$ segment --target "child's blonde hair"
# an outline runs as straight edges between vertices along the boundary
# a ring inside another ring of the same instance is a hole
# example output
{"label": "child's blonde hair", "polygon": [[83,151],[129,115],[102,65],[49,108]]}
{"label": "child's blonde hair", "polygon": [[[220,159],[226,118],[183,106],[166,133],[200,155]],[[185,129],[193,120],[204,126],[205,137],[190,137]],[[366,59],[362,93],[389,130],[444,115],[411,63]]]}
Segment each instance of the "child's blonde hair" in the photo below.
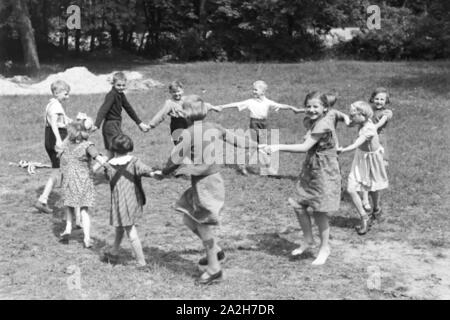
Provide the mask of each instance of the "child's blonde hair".
{"label": "child's blonde hair", "polygon": [[83,119],[79,119],[69,124],[67,128],[67,139],[71,142],[73,143],[80,142],[89,138],[89,131],[92,126],[92,119],[88,117],[89,118]]}
{"label": "child's blonde hair", "polygon": [[351,108],[353,108],[367,119],[371,119],[373,116],[373,110],[372,108],[367,102],[363,101],[357,101],[353,103],[352,103],[350,107]]}
{"label": "child's blonde hair", "polygon": [[383,87],[377,87],[372,93],[369,101],[370,103],[374,103],[374,98],[380,93],[385,93],[386,95],[386,104],[389,104],[390,102],[390,95],[387,89]]}
{"label": "child's blonde hair", "polygon": [[185,99],[182,106],[184,115],[187,120],[193,122],[193,121],[202,120],[206,117],[208,111],[207,107],[202,99],[197,95],[190,95],[185,98]]}
{"label": "child's blonde hair", "polygon": [[117,81],[125,81],[126,83],[127,79],[125,73],[121,72],[117,72],[113,74],[113,78],[112,79],[114,85]]}
{"label": "child's blonde hair", "polygon": [[54,95],[63,91],[71,92],[70,91],[70,85],[66,82],[62,80],[55,80],[51,85],[51,91],[53,95]]}
{"label": "child's blonde hair", "polygon": [[253,83],[254,88],[255,87],[258,87],[262,89],[264,93],[267,90],[268,86],[265,81],[259,80],[258,80]]}
{"label": "child's blonde hair", "polygon": [[175,92],[179,89],[183,89],[183,85],[181,81],[176,80],[176,81],[171,82],[169,86],[169,92]]}

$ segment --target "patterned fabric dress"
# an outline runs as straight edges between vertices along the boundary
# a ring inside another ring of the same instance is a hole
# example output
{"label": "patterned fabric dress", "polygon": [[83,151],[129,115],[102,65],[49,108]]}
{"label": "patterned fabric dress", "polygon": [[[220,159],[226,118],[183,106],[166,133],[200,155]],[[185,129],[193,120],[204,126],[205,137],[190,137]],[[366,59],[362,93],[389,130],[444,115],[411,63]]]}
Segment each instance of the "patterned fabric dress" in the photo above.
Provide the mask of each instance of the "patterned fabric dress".
{"label": "patterned fabric dress", "polygon": [[91,169],[91,160],[98,154],[95,149],[93,143],[89,141],[84,141],[80,143],[70,143],[65,147],[61,157],[63,177],[63,187],[64,205],[72,207],[90,207],[94,206],[95,198],[95,191],[93,179],[93,173]]}
{"label": "patterned fabric dress", "polygon": [[141,182],[141,176],[147,176],[148,178],[153,170],[138,159],[132,156],[130,161],[121,165],[106,164],[106,170],[107,176],[110,181],[111,193],[111,201],[110,224],[115,227],[134,226],[143,213],[143,207],[146,201]]}
{"label": "patterned fabric dress", "polygon": [[340,204],[341,178],[336,149],[335,125],[332,118],[325,116],[313,122],[309,118],[305,118],[305,126],[309,129],[305,138],[311,135],[319,139],[318,141],[307,153],[297,185],[297,195],[294,199],[290,198],[289,201],[294,208],[298,208],[305,206],[312,208],[314,212],[324,212],[329,213],[338,210]]}

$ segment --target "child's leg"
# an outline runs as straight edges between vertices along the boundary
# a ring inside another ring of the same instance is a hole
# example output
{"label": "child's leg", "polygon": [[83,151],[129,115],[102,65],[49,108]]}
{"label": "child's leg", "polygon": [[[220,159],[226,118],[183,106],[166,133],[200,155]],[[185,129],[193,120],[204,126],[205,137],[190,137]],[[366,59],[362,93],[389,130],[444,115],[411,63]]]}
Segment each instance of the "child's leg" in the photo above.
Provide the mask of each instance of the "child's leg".
{"label": "child's leg", "polygon": [[108,150],[106,150],[106,156],[108,159],[109,160],[113,158],[114,157],[114,153],[112,151]]}
{"label": "child's leg", "polygon": [[122,227],[116,227],[115,230],[115,239],[112,252],[110,252],[114,255],[118,255],[121,242],[123,238],[124,230],[124,228]]}
{"label": "child's leg", "polygon": [[41,195],[38,200],[41,203],[46,205],[48,201],[49,196],[53,188],[56,184],[59,178],[60,180],[61,178],[61,174],[60,169],[53,169],[51,174],[47,182]]}
{"label": "child's leg", "polygon": [[353,203],[360,217],[361,221],[361,225],[358,227],[356,227],[358,234],[362,235],[366,233],[368,231],[369,223],[370,218],[369,217],[367,213],[364,209],[362,205],[362,201],[357,192],[350,188],[347,190],[351,198]]}
{"label": "child's leg", "polygon": [[[210,275],[215,274],[221,270],[220,263],[217,256],[217,250],[216,239],[215,241],[213,230],[211,226],[205,225],[197,224],[197,229],[199,233],[206,251],[208,262],[208,266],[207,270]],[[207,274],[204,276],[208,276]]]}
{"label": "child's leg", "polygon": [[380,195],[379,191],[374,191],[369,193],[372,199],[374,211],[380,209]]}
{"label": "child's leg", "polygon": [[62,236],[71,234],[72,228],[72,223],[74,208],[72,207],[67,207],[69,206],[65,207],[66,225],[64,232],[60,235]]}
{"label": "child's leg", "polygon": [[[196,235],[201,239],[202,239],[200,234],[198,230],[198,223],[197,223],[193,220],[189,216],[185,214],[183,217],[183,223]],[[215,250],[218,252],[222,250],[222,249],[218,244],[216,240],[215,243]]]}
{"label": "child's leg", "polygon": [[315,221],[318,227],[319,231],[321,244],[320,245],[319,253],[317,257],[312,264],[315,265],[323,265],[326,261],[330,253],[329,239],[330,229],[329,224],[329,220],[327,214],[322,212],[315,212]]}
{"label": "child's leg", "polygon": [[307,208],[308,207],[304,206],[301,208],[294,208],[295,212],[303,233],[304,241],[300,246],[300,247],[292,251],[291,255],[300,255],[314,245],[314,241],[312,231],[311,219],[307,212]]}
{"label": "child's leg", "polygon": [[88,212],[88,207],[81,207],[80,212],[82,222],[82,226],[84,235],[84,246],[88,248],[92,246],[90,236],[90,218]]}
{"label": "child's leg", "polygon": [[137,231],[136,226],[132,225],[134,226],[129,226],[125,227],[125,229],[127,233],[128,238],[129,238],[136,258],[139,264],[140,265],[145,267],[146,263],[142,247]]}
{"label": "child's leg", "polygon": [[364,191],[362,193],[362,203],[363,207],[366,211],[370,211],[371,209],[369,200],[369,196],[368,192]]}
{"label": "child's leg", "polygon": [[80,208],[81,207],[76,207],[75,210],[75,223],[77,227],[82,227],[81,215]]}

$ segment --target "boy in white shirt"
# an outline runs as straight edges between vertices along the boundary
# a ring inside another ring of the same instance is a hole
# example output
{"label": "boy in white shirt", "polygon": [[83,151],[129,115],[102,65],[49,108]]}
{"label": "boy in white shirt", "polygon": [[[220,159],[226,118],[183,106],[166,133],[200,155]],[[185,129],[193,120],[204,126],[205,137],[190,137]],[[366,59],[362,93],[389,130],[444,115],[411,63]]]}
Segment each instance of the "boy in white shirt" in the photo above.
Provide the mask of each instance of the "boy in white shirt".
{"label": "boy in white shirt", "polygon": [[52,213],[53,211],[48,206],[47,201],[53,187],[60,178],[61,180],[60,165],[60,160],[58,156],[58,149],[61,149],[63,141],[67,135],[67,125],[72,121],[65,113],[62,103],[69,98],[70,88],[69,84],[61,80],[57,80],[51,84],[51,90],[53,95],[46,107],[45,114],[45,148],[51,161],[53,170],[49,179],[46,184],[42,194],[34,205],[39,211],[46,213]]}
{"label": "boy in white shirt", "polygon": [[[269,111],[272,107],[276,112],[280,109],[289,109],[295,112],[301,112],[305,110],[288,105],[275,102],[267,98],[265,95],[268,85],[263,81],[259,80],[253,83],[253,98],[238,102],[223,105],[215,106],[215,109],[218,111],[223,109],[237,107],[239,111],[247,109],[250,111],[250,129],[256,136],[257,144],[266,143],[267,133],[267,120]],[[268,161],[270,159],[265,159],[265,166],[261,167],[260,174],[263,175],[273,175],[277,174],[277,170],[271,167]],[[239,165],[242,174],[246,175],[248,174],[245,165]]]}

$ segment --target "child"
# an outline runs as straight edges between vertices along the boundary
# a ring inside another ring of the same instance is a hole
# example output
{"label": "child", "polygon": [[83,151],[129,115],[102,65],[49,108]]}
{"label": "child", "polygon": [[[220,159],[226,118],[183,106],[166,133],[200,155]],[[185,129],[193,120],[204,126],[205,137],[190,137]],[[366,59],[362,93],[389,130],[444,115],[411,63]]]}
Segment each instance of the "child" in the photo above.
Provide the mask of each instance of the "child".
{"label": "child", "polygon": [[[164,105],[152,119],[149,123],[148,126],[152,129],[158,126],[164,120],[167,115],[171,117],[170,129],[172,140],[175,145],[179,143],[180,134],[183,130],[187,128],[187,122],[183,114],[182,105],[185,97],[183,95],[184,91],[183,88],[183,84],[179,81],[173,81],[169,86],[169,92],[172,96],[171,99],[166,100]],[[209,109],[217,110],[211,104],[207,104]]]}
{"label": "child", "polygon": [[106,96],[103,104],[100,108],[97,115],[94,130],[100,127],[103,121],[102,131],[105,148],[107,151],[107,157],[110,159],[113,155],[111,143],[114,137],[122,133],[121,127],[122,119],[121,113],[124,108],[130,117],[139,127],[141,131],[145,132],[149,131],[149,127],[141,121],[128,101],[124,93],[126,86],[127,79],[123,72],[116,72],[113,76],[113,88]]}
{"label": "child", "polygon": [[257,148],[256,142],[235,135],[216,124],[202,121],[209,110],[200,97],[193,95],[186,97],[183,103],[183,110],[189,127],[183,131],[181,143],[174,148],[165,168],[157,174],[167,175],[178,169],[176,175],[191,175],[191,187],[183,193],[176,205],[176,210],[184,214],[183,221],[190,230],[200,238],[205,248],[207,257],[200,260],[198,265],[206,270],[197,281],[201,284],[209,284],[221,280],[223,275],[221,268],[220,261],[225,258],[225,254],[218,244],[212,227],[219,224],[219,216],[224,204],[225,193],[224,184],[219,167],[220,159],[209,158],[208,155],[220,154],[216,142],[222,140],[239,147],[249,148],[250,147]]}
{"label": "child", "polygon": [[[268,99],[265,95],[268,85],[263,81],[259,80],[253,83],[253,98],[238,102],[216,106],[215,108],[219,111],[223,109],[237,107],[239,111],[247,109],[250,111],[250,128],[256,137],[256,141],[259,143],[265,142],[267,137],[265,135],[267,132],[267,121],[269,109],[273,108],[277,111],[280,109],[290,109],[297,112],[301,112],[302,110],[292,106],[278,103]],[[271,167],[270,163],[265,163],[265,166],[261,168],[260,175],[266,175],[268,174],[273,175],[277,174],[276,170]],[[243,164],[240,168],[243,175],[248,175],[248,172]],[[268,162],[266,158],[264,162]]]}
{"label": "child", "polygon": [[[386,131],[388,123],[392,118],[393,115],[391,110],[387,109],[386,105],[390,103],[390,96],[387,88],[380,87],[375,89],[371,96],[370,101],[374,114],[372,119],[378,134],[380,143],[384,149],[383,157],[385,166],[388,166],[389,159],[389,155],[387,143],[387,138]],[[363,192],[363,206],[366,211],[370,213],[371,209],[367,192]],[[372,216],[376,218],[381,218],[381,211],[373,211]]]}
{"label": "child", "polygon": [[70,88],[69,84],[61,80],[57,80],[51,84],[51,91],[53,95],[46,107],[45,114],[45,149],[51,161],[52,167],[53,169],[50,178],[49,178],[41,195],[34,205],[35,208],[42,212],[50,214],[54,211],[47,206],[48,198],[55,184],[57,183],[58,179],[61,180],[60,165],[60,160],[57,155],[56,147],[61,148],[63,140],[67,137],[67,125],[72,121],[65,113],[62,103],[69,99]]}
{"label": "child", "polygon": [[350,115],[352,120],[359,128],[359,136],[353,144],[344,148],[339,148],[337,152],[347,152],[356,149],[354,158],[348,180],[347,190],[361,218],[361,224],[357,229],[358,234],[363,235],[369,230],[369,218],[362,205],[361,200],[357,192],[368,192],[372,199],[375,211],[381,211],[379,204],[380,198],[379,191],[388,187],[388,180],[383,158],[383,148],[380,144],[376,128],[370,119],[373,115],[373,111],[370,105],[362,101],[357,101],[350,106]]}
{"label": "child", "polygon": [[96,160],[103,165],[105,161],[99,154],[93,143],[88,140],[89,136],[89,132],[92,128],[93,122],[91,118],[86,118],[69,124],[67,137],[63,144],[61,154],[62,168],[64,179],[63,183],[64,205],[66,209],[66,226],[65,230],[60,236],[60,242],[67,244],[72,230],[72,219],[75,213],[76,208],[80,208],[81,222],[84,234],[84,246],[89,249],[92,245],[90,237],[90,220],[88,212],[89,208],[93,207],[95,198],[95,193],[93,175],[91,168],[92,159]]}
{"label": "child", "polygon": [[115,227],[115,240],[112,252],[105,254],[105,258],[115,264],[118,260],[119,248],[125,231],[130,241],[137,261],[140,266],[145,266],[146,263],[140,240],[138,236],[136,225],[143,212],[143,207],[145,204],[146,200],[141,181],[141,176],[152,177],[153,169],[147,166],[135,157],[129,154],[134,148],[133,141],[126,135],[120,134],[112,139],[111,149],[114,153],[114,157],[105,165],[108,178],[110,180],[111,198],[110,224]]}
{"label": "child", "polygon": [[316,265],[321,265],[325,263],[330,253],[329,240],[330,229],[329,224],[329,217],[330,213],[338,210],[340,202],[341,180],[340,171],[337,157],[335,125],[332,117],[327,117],[329,102],[326,95],[319,92],[312,92],[307,95],[304,102],[307,116],[304,121],[305,126],[308,130],[303,143],[292,145],[260,145],[262,149],[269,153],[278,151],[300,153],[307,153],[297,185],[297,199],[289,198],[289,202],[293,207],[304,234],[304,243],[298,248],[292,251],[293,256],[300,255],[311,248],[314,242],[310,217],[306,209],[312,208],[315,221],[319,229],[321,242],[318,256],[311,264]]}

